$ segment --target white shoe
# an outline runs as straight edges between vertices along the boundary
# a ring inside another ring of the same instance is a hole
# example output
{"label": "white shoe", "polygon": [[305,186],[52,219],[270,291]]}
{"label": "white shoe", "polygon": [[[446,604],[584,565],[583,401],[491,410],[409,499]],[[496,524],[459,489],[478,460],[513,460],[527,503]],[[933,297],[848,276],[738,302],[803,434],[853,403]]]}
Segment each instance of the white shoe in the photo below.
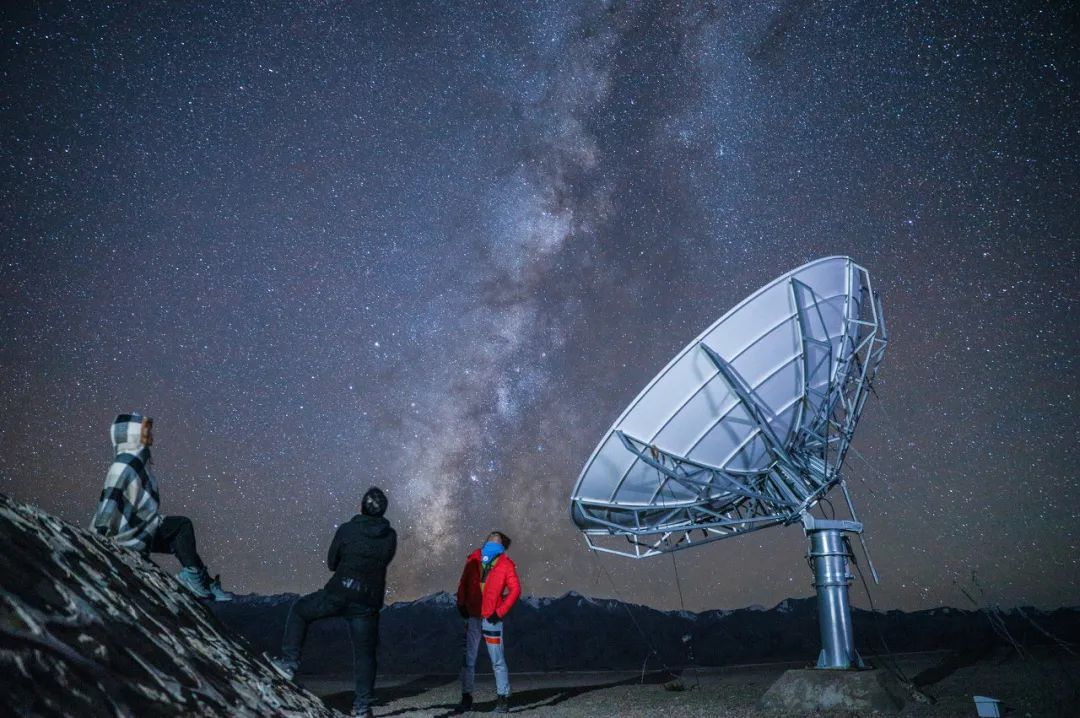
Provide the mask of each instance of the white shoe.
{"label": "white shoe", "polygon": [[206,584],[203,573],[195,568],[186,567],[176,574],[176,578],[179,583],[198,598],[203,599],[211,597],[212,594]]}
{"label": "white shoe", "polygon": [[220,582],[220,576],[218,575],[208,584],[207,589],[215,601],[220,602],[228,602],[234,600],[234,594],[223,589]]}
{"label": "white shoe", "polygon": [[264,653],[264,657],[281,677],[288,681],[293,681],[295,674],[295,669],[283,659],[274,657]]}

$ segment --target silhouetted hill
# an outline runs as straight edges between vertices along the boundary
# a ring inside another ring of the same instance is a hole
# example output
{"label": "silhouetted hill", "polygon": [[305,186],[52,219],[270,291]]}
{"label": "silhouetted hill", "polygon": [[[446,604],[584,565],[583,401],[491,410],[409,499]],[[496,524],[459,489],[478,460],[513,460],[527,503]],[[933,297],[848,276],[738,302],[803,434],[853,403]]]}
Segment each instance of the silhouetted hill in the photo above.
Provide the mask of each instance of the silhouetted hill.
{"label": "silhouetted hill", "polygon": [[[667,612],[607,599],[593,599],[572,592],[557,598],[524,597],[512,611],[506,624],[508,658],[515,671],[616,670],[641,668],[651,647],[659,657],[649,658],[649,668],[686,666],[691,642],[697,663],[703,666],[782,661],[814,661],[820,648],[815,598],[785,600],[771,609],[756,607],[727,611]],[[390,673],[455,673],[460,663],[461,624],[451,595],[441,592],[415,601],[395,603],[384,609],[381,619],[380,670]],[[898,611],[877,614],[877,622],[892,652],[962,649],[992,645],[997,639],[982,612],[942,608],[910,613]],[[288,608],[295,595],[246,596],[231,604],[217,604],[212,607],[221,620],[262,650],[278,651]],[[348,636],[342,621],[331,619],[311,625],[302,673],[348,673],[351,665]],[[1025,608],[1026,615],[1063,640],[1080,641],[1080,609],[1061,609],[1047,613]],[[867,655],[883,652],[873,613],[856,609],[853,616],[858,648]],[[1005,617],[1015,639],[1031,646],[1049,640],[1015,610]]]}
{"label": "silhouetted hill", "polygon": [[157,566],[90,533],[0,494],[0,661],[0,715],[35,716],[137,716],[141,718],[161,716],[336,716],[315,697],[278,677],[267,664],[219,624],[218,620]]}

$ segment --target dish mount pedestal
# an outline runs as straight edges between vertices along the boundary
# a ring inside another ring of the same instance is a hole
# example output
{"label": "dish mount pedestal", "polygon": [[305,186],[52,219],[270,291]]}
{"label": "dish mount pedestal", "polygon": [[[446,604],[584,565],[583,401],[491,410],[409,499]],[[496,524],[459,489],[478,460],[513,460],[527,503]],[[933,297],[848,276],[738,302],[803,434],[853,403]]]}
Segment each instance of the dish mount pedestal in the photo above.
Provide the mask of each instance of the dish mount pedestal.
{"label": "dish mount pedestal", "polygon": [[853,630],[848,589],[853,578],[847,562],[852,557],[849,543],[845,540],[844,533],[860,534],[864,528],[858,521],[817,519],[808,513],[803,516],[804,530],[810,541],[809,557],[814,573],[814,584],[817,595],[818,615],[822,647],[816,665],[817,669],[844,670],[866,667],[854,647]]}

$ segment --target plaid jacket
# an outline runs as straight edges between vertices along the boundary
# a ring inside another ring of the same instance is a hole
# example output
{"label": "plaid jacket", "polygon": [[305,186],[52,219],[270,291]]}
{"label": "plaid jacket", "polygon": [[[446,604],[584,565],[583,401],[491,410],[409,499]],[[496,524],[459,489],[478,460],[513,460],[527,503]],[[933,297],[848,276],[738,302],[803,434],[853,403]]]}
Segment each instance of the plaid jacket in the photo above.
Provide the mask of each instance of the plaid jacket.
{"label": "plaid jacket", "polygon": [[149,469],[150,449],[141,444],[142,415],[132,413],[118,416],[112,426],[111,435],[116,452],[116,457],[107,474],[97,510],[91,527],[100,534],[112,538],[117,544],[142,552],[148,551],[154,535],[164,517],[158,513],[159,497],[156,482]]}

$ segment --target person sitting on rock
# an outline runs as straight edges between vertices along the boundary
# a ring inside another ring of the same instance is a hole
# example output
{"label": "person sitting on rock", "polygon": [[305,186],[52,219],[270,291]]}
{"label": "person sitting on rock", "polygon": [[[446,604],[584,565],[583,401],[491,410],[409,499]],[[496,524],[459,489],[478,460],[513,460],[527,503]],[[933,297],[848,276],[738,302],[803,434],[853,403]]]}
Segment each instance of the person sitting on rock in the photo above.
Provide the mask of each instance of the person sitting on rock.
{"label": "person sitting on rock", "polygon": [[510,689],[509,673],[504,651],[503,619],[520,596],[520,584],[515,565],[506,553],[510,546],[511,539],[503,532],[495,531],[488,535],[483,546],[473,551],[467,558],[457,591],[457,610],[466,623],[463,664],[461,672],[462,698],[456,712],[463,713],[472,710],[476,660],[481,636],[485,643],[495,676],[497,697],[494,713],[508,713]]}
{"label": "person sitting on rock", "polygon": [[355,681],[353,717],[371,718],[376,674],[376,651],[378,643],[379,612],[384,603],[387,568],[396,553],[397,539],[395,530],[384,516],[388,503],[386,495],[379,488],[371,487],[361,499],[361,512],[337,529],[328,552],[327,565],[334,573],[324,588],[297,599],[291,607],[286,622],[281,658],[272,660],[275,667],[286,679],[292,680],[300,663],[302,648],[308,625],[318,619],[341,616],[346,619],[352,644]]}
{"label": "person sitting on rock", "polygon": [[182,516],[165,516],[159,512],[159,494],[155,479],[150,470],[153,420],[136,413],[118,415],[111,427],[111,436],[116,454],[105,479],[105,483],[91,528],[101,535],[111,538],[116,544],[137,551],[148,559],[150,553],[169,553],[175,555],[183,567],[175,578],[197,598],[212,598],[217,601],[230,601],[234,596],[222,589],[218,576],[212,579],[197,552],[193,524],[189,518]]}

